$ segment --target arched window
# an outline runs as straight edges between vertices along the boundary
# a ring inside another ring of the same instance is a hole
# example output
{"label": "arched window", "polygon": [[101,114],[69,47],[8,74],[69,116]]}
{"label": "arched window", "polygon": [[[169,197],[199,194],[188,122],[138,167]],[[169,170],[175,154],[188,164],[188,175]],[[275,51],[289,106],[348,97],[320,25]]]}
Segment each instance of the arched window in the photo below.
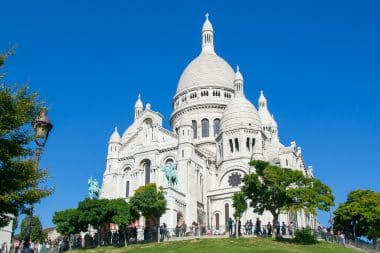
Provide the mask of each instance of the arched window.
{"label": "arched window", "polygon": [[229,205],[227,202],[225,205],[225,225],[227,229],[228,220],[229,216]]}
{"label": "arched window", "polygon": [[128,174],[129,173],[131,172],[131,167],[127,167],[124,169],[124,173]]}
{"label": "arched window", "polygon": [[233,143],[232,139],[229,139],[229,144],[231,153],[233,153],[234,149],[233,147]]}
{"label": "arched window", "polygon": [[236,152],[239,152],[239,143],[238,138],[235,138],[235,146]]}
{"label": "arched window", "polygon": [[193,120],[192,122],[193,134],[193,138],[196,139],[197,137],[197,121]]}
{"label": "arched window", "polygon": [[128,181],[126,181],[126,196],[125,194],[126,198],[129,197],[129,193],[130,189],[129,191],[130,186],[130,182]]}
{"label": "arched window", "polygon": [[214,136],[217,136],[219,134],[220,128],[220,119],[216,118],[215,120],[214,118],[213,126],[214,132]]}
{"label": "arched window", "polygon": [[150,160],[146,159],[141,162],[141,164],[143,169],[145,173],[145,184],[148,184],[150,181],[150,172],[151,164]]}
{"label": "arched window", "polygon": [[166,166],[174,164],[174,162],[172,158],[170,158],[166,160],[165,163]]}
{"label": "arched window", "polygon": [[250,140],[249,136],[246,140],[246,147],[249,152],[250,150]]}
{"label": "arched window", "polygon": [[148,118],[144,120],[143,123],[146,128],[151,128],[152,127],[152,123],[153,123],[151,118]]}
{"label": "arched window", "polygon": [[209,120],[207,119],[202,119],[201,123],[202,127],[202,137],[209,137]]}
{"label": "arched window", "polygon": [[215,216],[215,222],[216,226],[215,229],[218,230],[219,230],[220,225],[219,218],[219,213],[216,213]]}

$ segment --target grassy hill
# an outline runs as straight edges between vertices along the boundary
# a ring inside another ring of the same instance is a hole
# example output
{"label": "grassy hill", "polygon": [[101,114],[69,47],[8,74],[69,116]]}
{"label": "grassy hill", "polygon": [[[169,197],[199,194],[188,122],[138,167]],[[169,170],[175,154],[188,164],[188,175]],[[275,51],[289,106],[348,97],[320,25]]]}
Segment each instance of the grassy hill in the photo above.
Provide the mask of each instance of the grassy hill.
{"label": "grassy hill", "polygon": [[357,253],[358,251],[349,248],[334,244],[322,242],[312,245],[301,245],[288,242],[282,242],[276,241],[270,238],[242,238],[238,239],[223,238],[219,239],[207,239],[165,242],[161,243],[154,243],[137,245],[133,245],[126,247],[122,247],[118,248],[114,247],[102,247],[94,249],[72,251],[75,253],[96,253],[100,252],[121,253],[125,252],[132,253],[151,253],[155,252],[162,253],[245,253],[252,252],[257,253],[261,252],[272,253],[291,253],[295,252],[299,253],[303,252],[308,253]]}

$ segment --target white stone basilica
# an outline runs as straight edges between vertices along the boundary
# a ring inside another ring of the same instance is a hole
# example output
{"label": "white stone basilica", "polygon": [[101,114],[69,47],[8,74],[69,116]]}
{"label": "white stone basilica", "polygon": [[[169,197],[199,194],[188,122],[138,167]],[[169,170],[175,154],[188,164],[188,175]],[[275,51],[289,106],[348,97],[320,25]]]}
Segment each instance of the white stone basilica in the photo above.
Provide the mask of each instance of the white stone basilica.
{"label": "white stone basilica", "polygon": [[[176,93],[172,101],[173,111],[170,117],[171,131],[162,127],[162,114],[152,110],[150,104],[143,105],[140,95],[135,105],[134,123],[120,136],[116,127],[109,140],[106,166],[101,191],[101,198],[130,198],[138,187],[150,182],[154,182],[165,189],[169,209],[161,218],[171,229],[184,222],[189,225],[195,221],[213,230],[224,231],[227,218],[233,216],[232,197],[233,193],[240,190],[241,180],[244,175],[255,171],[247,163],[253,159],[265,160],[277,165],[302,171],[309,176],[313,176],[311,166],[307,170],[300,149],[293,141],[289,146],[284,146],[279,140],[277,123],[269,111],[267,101],[262,91],[258,100],[258,109],[244,96],[244,79],[237,66],[236,73],[227,62],[215,53],[214,46],[214,31],[207,14],[202,29],[202,51],[186,68],[179,79]],[[316,221],[313,216],[299,212],[293,215],[282,214],[279,221],[292,222],[299,226],[315,226]],[[242,217],[243,224],[248,218],[255,221],[258,216],[264,225],[273,218],[268,211],[259,217],[250,207]],[[170,185],[162,169],[168,165],[174,165],[178,183],[174,185]],[[142,219],[140,225],[150,222]]]}

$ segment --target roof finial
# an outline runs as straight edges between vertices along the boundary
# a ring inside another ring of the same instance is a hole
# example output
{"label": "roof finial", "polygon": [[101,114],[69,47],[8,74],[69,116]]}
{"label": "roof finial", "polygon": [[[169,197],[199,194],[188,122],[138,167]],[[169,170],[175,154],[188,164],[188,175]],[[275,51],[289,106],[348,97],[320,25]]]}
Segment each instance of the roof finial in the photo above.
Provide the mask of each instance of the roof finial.
{"label": "roof finial", "polygon": [[264,91],[263,93],[263,90],[260,90],[260,94],[263,95]]}
{"label": "roof finial", "polygon": [[209,14],[210,13],[206,12],[205,16],[208,21]]}
{"label": "roof finial", "polygon": [[114,131],[117,132],[118,130],[117,126],[115,126]]}
{"label": "roof finial", "polygon": [[240,68],[238,64],[236,67],[235,79],[234,83],[236,80],[240,80],[243,81],[243,77],[241,73],[240,72]]}
{"label": "roof finial", "polygon": [[135,104],[135,108],[142,108],[143,106],[143,104],[141,100],[141,96],[142,95],[138,94],[138,99],[137,99]]}

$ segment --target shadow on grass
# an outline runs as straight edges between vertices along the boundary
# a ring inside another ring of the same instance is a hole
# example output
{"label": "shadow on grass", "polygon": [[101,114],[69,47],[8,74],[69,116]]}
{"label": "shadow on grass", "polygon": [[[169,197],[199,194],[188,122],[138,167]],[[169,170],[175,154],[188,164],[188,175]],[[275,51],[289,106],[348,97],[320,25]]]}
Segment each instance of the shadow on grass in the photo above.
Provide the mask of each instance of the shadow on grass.
{"label": "shadow on grass", "polygon": [[289,238],[277,237],[279,238],[275,238],[274,241],[278,241],[279,242],[292,244],[303,245],[314,245],[320,243],[319,241],[315,239],[313,240],[300,240],[296,238]]}

